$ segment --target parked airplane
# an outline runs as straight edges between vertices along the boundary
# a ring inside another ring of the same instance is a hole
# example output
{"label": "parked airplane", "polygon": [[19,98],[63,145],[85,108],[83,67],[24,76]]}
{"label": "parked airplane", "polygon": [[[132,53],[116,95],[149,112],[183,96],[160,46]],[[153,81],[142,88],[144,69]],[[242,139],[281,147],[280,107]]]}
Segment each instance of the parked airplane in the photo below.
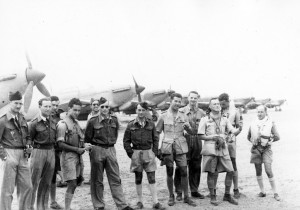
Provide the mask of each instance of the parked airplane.
{"label": "parked airplane", "polygon": [[249,102],[246,106],[247,109],[255,109],[259,106],[261,105],[265,105],[267,103],[271,101],[271,99],[269,98],[265,99],[256,99],[254,100]]}
{"label": "parked airplane", "polygon": [[283,99],[281,100],[272,100],[269,102],[265,104],[268,108],[274,108],[275,106],[275,111],[281,111],[281,105],[283,105],[283,103],[287,100]]}
{"label": "parked airplane", "polygon": [[27,54],[26,53],[27,63],[28,61],[28,66],[25,71],[21,73],[17,73],[1,76],[0,77],[0,116],[3,116],[9,109],[9,92],[14,92],[19,91],[23,95],[24,101],[24,112],[27,113],[31,103],[32,99],[33,91],[33,87],[36,86],[41,93],[46,96],[50,96],[49,92],[46,88],[41,82],[45,76],[45,74],[39,71],[33,69],[31,62]]}

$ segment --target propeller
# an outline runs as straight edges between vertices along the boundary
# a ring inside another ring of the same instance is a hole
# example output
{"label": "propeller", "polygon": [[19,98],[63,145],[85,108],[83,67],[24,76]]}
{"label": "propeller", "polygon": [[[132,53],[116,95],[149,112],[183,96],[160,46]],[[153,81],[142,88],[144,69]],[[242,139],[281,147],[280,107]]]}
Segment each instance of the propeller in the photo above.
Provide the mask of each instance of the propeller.
{"label": "propeller", "polygon": [[44,96],[49,97],[50,95],[49,91],[47,89],[43,83],[40,82],[45,78],[43,77],[47,76],[43,73],[32,68],[32,64],[29,57],[27,51],[26,53],[26,57],[28,65],[28,66],[26,69],[26,77],[28,84],[28,85],[25,91],[24,98],[24,111],[27,113],[31,103],[33,92],[33,88],[35,85],[38,89]]}
{"label": "propeller", "polygon": [[24,98],[24,111],[27,113],[29,109],[32,99],[33,91],[34,84],[33,81],[30,81],[30,82],[25,91]]}
{"label": "propeller", "polygon": [[140,93],[146,88],[142,86],[140,86],[138,85],[134,77],[135,76],[132,76],[135,84],[135,89],[136,93],[138,96],[138,101],[141,102],[142,102],[141,96]]}

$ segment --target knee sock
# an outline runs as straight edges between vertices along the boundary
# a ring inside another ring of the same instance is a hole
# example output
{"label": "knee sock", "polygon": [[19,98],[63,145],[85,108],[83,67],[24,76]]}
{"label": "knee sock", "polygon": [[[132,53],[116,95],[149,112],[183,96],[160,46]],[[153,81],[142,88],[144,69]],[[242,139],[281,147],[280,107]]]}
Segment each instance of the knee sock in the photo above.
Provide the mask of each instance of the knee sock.
{"label": "knee sock", "polygon": [[149,184],[149,186],[151,193],[153,201],[154,204],[158,203],[157,192],[156,184],[155,183],[153,184]]}
{"label": "knee sock", "polygon": [[262,193],[265,193],[263,181],[263,177],[261,176],[257,176],[257,181],[259,186]]}
{"label": "knee sock", "polygon": [[136,189],[138,197],[138,201],[141,202],[142,202],[142,184],[138,184],[140,185],[136,185]]}
{"label": "knee sock", "polygon": [[167,176],[167,184],[170,196],[174,194],[173,191],[173,177],[171,177]]}
{"label": "knee sock", "polygon": [[238,189],[238,171],[234,171],[233,174],[233,181],[234,189]]}
{"label": "knee sock", "polygon": [[269,177],[269,181],[272,188],[272,190],[274,194],[277,193],[276,185],[275,182],[274,177],[270,178]]}
{"label": "knee sock", "polygon": [[213,174],[214,184],[214,189],[216,189],[217,182],[218,178],[218,172],[216,172]]}
{"label": "knee sock", "polygon": [[185,198],[189,197],[188,190],[188,178],[186,175],[185,177],[181,177],[181,185],[183,189],[184,197]]}
{"label": "knee sock", "polygon": [[232,184],[233,176],[233,172],[228,172],[226,173],[225,182],[225,194],[230,194],[230,189]]}
{"label": "knee sock", "polygon": [[73,194],[69,193],[66,193],[65,196],[65,210],[70,210],[71,206],[72,198],[73,198]]}

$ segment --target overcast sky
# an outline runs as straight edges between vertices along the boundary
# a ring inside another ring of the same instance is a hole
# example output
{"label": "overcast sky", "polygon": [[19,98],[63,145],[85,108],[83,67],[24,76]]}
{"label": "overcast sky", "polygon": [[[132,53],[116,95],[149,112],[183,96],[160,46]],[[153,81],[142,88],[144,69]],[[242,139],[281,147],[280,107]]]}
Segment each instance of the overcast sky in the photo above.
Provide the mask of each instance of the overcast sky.
{"label": "overcast sky", "polygon": [[131,74],[135,76],[136,80],[148,90],[160,88],[165,89],[171,88],[185,94],[191,90],[197,90],[203,96],[216,95],[227,91],[232,97],[253,96],[259,98],[270,97],[275,99],[284,98],[290,100],[295,94],[298,98],[300,94],[299,58],[300,52],[300,2],[284,0],[202,0],[194,1],[184,0],[180,1],[148,0],[90,1],[86,0],[16,1],[0,1],[0,64],[1,74],[24,71],[27,65],[24,53],[27,48],[34,68],[46,73],[45,85],[55,91],[70,87],[88,88],[92,85],[102,88],[120,84],[133,84]]}

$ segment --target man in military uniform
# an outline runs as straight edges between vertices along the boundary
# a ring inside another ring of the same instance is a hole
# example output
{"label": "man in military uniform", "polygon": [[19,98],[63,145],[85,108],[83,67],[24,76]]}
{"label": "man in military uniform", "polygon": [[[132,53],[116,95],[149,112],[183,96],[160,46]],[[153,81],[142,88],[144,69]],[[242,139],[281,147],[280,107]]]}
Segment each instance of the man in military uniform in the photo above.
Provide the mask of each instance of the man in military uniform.
{"label": "man in military uniform", "polygon": [[233,184],[234,188],[233,189],[235,198],[239,198],[240,196],[239,190],[238,187],[238,174],[236,160],[236,135],[238,135],[241,131],[243,123],[242,117],[239,111],[235,108],[234,104],[230,104],[230,101],[228,93],[224,93],[219,96],[219,99],[222,110],[222,115],[228,118],[228,119],[234,128],[240,128],[241,126],[240,132],[239,132],[235,135],[229,135],[227,139],[228,149],[229,153],[232,163],[234,171],[233,174]]}
{"label": "man in military uniform", "polygon": [[[50,190],[50,197],[51,201],[50,206],[52,209],[62,209],[62,208],[56,201],[56,181],[57,175],[59,175],[61,180],[60,181],[58,185],[59,186],[67,186],[67,183],[63,181],[63,178],[60,165],[60,159],[61,149],[59,149],[57,144],[55,144],[55,166],[53,176],[51,183]],[[56,96],[52,96],[50,97],[52,106],[51,115],[52,118],[55,123],[56,126],[59,121],[60,121],[60,115],[58,112],[58,107],[60,103],[59,98]]]}
{"label": "man in military uniform", "polygon": [[[199,108],[197,103],[200,96],[197,91],[191,91],[188,96],[189,105],[179,109],[179,113],[180,112],[184,113],[187,117],[191,126],[192,130],[191,134],[186,133],[185,136],[187,141],[188,147],[187,159],[188,167],[189,175],[188,173],[189,180],[189,184],[192,197],[197,198],[204,199],[204,196],[198,192],[199,184],[200,186],[201,167],[201,163],[202,157],[201,153],[202,147],[202,142],[198,136],[197,133],[200,120],[206,114],[203,110]],[[180,201],[182,198],[182,192],[181,185],[180,172],[179,167],[176,167],[174,180],[175,188],[177,195],[176,199]]]}
{"label": "man in military uniform", "polygon": [[155,172],[157,168],[155,158],[158,154],[158,149],[159,137],[156,130],[155,125],[152,120],[146,117],[146,113],[148,109],[148,105],[146,102],[142,102],[137,105],[136,109],[137,117],[133,120],[129,122],[125,131],[123,139],[124,150],[125,149],[128,156],[131,160],[130,170],[135,173],[135,181],[138,198],[137,208],[141,209],[143,208],[142,193],[142,186],[143,170],[146,171],[150,189],[153,201],[153,209],[158,209],[162,210],[165,209],[158,201],[157,196],[157,192],[155,180]]}
{"label": "man in military uniform", "polygon": [[33,144],[33,151],[31,157],[30,167],[32,176],[31,178],[33,187],[31,198],[31,204],[30,209],[34,210],[35,199],[37,195],[37,200],[36,205],[38,210],[44,210],[48,208],[48,199],[51,181],[53,176],[55,164],[55,156],[54,147],[56,140],[56,124],[55,120],[51,116],[51,112],[52,106],[50,98],[43,98],[38,101],[40,112],[35,118],[33,118],[29,125],[29,130],[30,134]]}
{"label": "man in military uniform", "polygon": [[116,151],[114,145],[117,141],[119,125],[118,120],[116,116],[109,113],[110,108],[109,103],[105,98],[101,98],[100,103],[100,114],[91,118],[88,122],[86,127],[85,138],[85,142],[93,145],[91,149],[90,155],[91,167],[91,196],[93,205],[96,210],[104,209],[105,204],[104,203],[103,195],[104,187],[103,182],[104,168],[106,171],[107,176],[110,186],[112,196],[116,204],[118,209],[131,210],[132,208],[127,205],[123,191],[120,177],[119,168],[116,156]]}
{"label": "man in military uniform", "polygon": [[87,120],[91,119],[92,117],[98,115],[100,112],[99,107],[100,109],[99,99],[97,99],[91,98],[91,103],[90,103],[92,111],[89,115],[88,114]]}
{"label": "man in military uniform", "polygon": [[10,103],[10,110],[4,115],[0,117],[0,157],[3,162],[2,172],[3,176],[1,189],[0,206],[0,210],[10,210],[12,202],[14,189],[16,185],[18,191],[17,195],[19,203],[19,210],[29,209],[30,203],[30,198],[32,190],[30,167],[28,162],[28,158],[32,150],[30,137],[27,124],[25,118],[20,112],[22,105],[22,94],[18,91],[14,93],[10,93],[9,97]]}
{"label": "man in military uniform", "polygon": [[239,129],[235,129],[226,117],[222,117],[220,104],[218,98],[213,98],[210,100],[209,107],[210,113],[206,116],[202,118],[199,124],[198,133],[200,136],[200,138],[204,140],[204,143],[201,154],[203,155],[203,163],[202,167],[204,172],[208,172],[207,178],[207,182],[210,193],[211,200],[211,204],[216,205],[220,204],[216,201],[215,183],[218,181],[213,178],[215,173],[227,172],[225,180],[225,192],[223,200],[233,204],[238,205],[238,203],[235,199],[231,197],[230,193],[231,183],[232,185],[233,168],[231,160],[229,155],[228,148],[227,144],[225,140],[227,135],[227,133],[235,135],[241,131]]}
{"label": "man in military uniform", "polygon": [[158,133],[164,132],[161,148],[160,148],[162,156],[162,165],[166,165],[167,180],[167,184],[169,192],[170,198],[169,196],[168,206],[173,206],[175,203],[175,198],[173,192],[173,180],[174,166],[173,167],[174,160],[179,168],[181,176],[181,185],[183,189],[184,195],[184,203],[193,206],[197,206],[190,198],[188,194],[187,162],[186,155],[188,151],[188,146],[186,140],[184,136],[184,129],[191,133],[191,127],[189,124],[187,116],[183,113],[178,111],[181,104],[182,96],[177,93],[173,93],[170,98],[171,98],[171,103],[169,109],[164,113],[160,116],[157,125],[157,129]]}
{"label": "man in military uniform", "polygon": [[83,162],[81,156],[85,151],[89,145],[84,145],[84,137],[83,132],[77,120],[80,113],[82,104],[79,99],[74,98],[69,101],[68,107],[68,112],[65,118],[58,123],[57,128],[57,141],[59,146],[62,150],[61,159],[61,167],[63,174],[63,178],[67,183],[67,188],[65,196],[65,209],[70,210],[71,203],[74,193],[79,181]]}

